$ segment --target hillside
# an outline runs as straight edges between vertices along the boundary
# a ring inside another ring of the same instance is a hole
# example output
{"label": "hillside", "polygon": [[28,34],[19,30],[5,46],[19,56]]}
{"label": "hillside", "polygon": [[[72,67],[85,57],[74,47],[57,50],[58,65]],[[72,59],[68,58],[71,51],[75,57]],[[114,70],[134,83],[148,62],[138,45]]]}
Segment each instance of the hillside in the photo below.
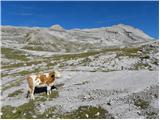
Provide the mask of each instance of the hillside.
{"label": "hillside", "polygon": [[[158,82],[159,60],[159,41],[149,36],[142,31],[131,26],[120,24],[109,27],[87,29],[76,29],[66,30],[59,25],[54,25],[49,28],[27,27],[1,26],[1,35],[2,39],[1,52],[1,80],[2,96],[1,101],[3,102],[2,107],[2,118],[122,118],[158,118],[159,106],[158,108],[159,95],[158,90],[159,86]],[[53,89],[51,95],[47,96],[45,92],[35,94],[36,99],[34,102],[26,97],[26,85],[27,83],[25,79],[28,74],[35,74],[41,72],[47,72],[55,69],[61,72],[62,77],[57,79],[55,85],[59,89]]]}

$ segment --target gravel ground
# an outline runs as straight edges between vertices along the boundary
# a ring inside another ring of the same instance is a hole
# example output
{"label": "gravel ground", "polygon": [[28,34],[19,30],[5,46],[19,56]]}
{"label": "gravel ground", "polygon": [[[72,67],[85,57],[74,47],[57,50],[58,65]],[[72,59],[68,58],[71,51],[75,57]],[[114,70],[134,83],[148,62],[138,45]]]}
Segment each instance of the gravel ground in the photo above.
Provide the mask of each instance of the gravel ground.
{"label": "gravel ground", "polygon": [[[134,104],[134,97],[138,96],[144,100],[149,102],[149,104],[146,111],[153,111],[158,113],[158,107],[155,105],[158,105],[158,98],[154,97],[155,94],[158,95],[158,71],[146,71],[143,70],[139,71],[125,71],[103,72],[82,72],[62,71],[62,77],[57,79],[55,85],[57,85],[58,91],[59,96],[51,101],[45,101],[40,103],[40,109],[42,113],[48,108],[52,106],[56,107],[59,110],[64,113],[72,111],[76,109],[80,106],[84,106],[88,105],[95,106],[100,106],[105,109],[109,111],[115,118],[146,118],[146,114],[143,109],[141,109]],[[2,98],[3,106],[7,105],[16,106],[16,107],[28,102],[30,101],[26,98],[26,92],[25,85],[27,84],[25,80],[20,86],[11,88],[7,90],[3,93]],[[23,92],[21,96],[13,97],[8,97],[7,95],[18,89],[23,89]],[[35,94],[35,98],[39,96],[39,94]],[[151,94],[145,94],[151,91]],[[56,90],[53,89],[52,92]]]}

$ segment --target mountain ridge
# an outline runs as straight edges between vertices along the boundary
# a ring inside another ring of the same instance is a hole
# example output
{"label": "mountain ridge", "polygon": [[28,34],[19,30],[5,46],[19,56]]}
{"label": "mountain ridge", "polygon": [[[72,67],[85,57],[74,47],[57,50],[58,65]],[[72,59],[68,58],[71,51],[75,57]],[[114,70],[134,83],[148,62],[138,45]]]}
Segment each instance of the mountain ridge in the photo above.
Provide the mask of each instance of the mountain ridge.
{"label": "mountain ridge", "polygon": [[[58,24],[54,24],[49,27],[45,27],[33,26],[32,27],[28,26],[19,26],[5,25],[1,25],[0,27],[3,28],[7,27],[10,28],[8,27],[15,28],[23,28],[26,29],[24,28],[29,29],[52,29],[53,30],[56,29],[68,31],[77,30],[83,30],[81,31],[85,30],[89,30],[100,29],[104,29],[113,27],[117,26],[126,27],[130,27],[134,29],[136,29],[144,33],[144,34],[148,34],[144,32],[144,31],[130,25],[120,23],[118,24],[117,24],[109,26],[100,27],[86,28],[76,28],[66,29],[62,27],[62,26]],[[152,37],[148,35],[150,37],[152,38],[150,39],[156,39]],[[52,28],[53,26],[53,29]]]}
{"label": "mountain ridge", "polygon": [[[57,52],[62,50],[64,52],[82,52],[90,49],[94,49],[107,47],[118,46],[131,46],[138,43],[143,43],[148,42],[156,40],[146,34],[141,30],[138,29],[131,26],[126,25],[122,24],[114,25],[110,27],[105,27],[86,29],[76,29],[66,30],[61,27],[62,26],[56,24],[49,28],[27,27],[21,27],[5,26],[1,27],[2,37],[3,40],[2,43],[7,46],[14,47],[15,43],[20,43],[23,45],[16,45],[16,47],[30,50],[47,51]],[[10,45],[11,41],[14,44]]]}

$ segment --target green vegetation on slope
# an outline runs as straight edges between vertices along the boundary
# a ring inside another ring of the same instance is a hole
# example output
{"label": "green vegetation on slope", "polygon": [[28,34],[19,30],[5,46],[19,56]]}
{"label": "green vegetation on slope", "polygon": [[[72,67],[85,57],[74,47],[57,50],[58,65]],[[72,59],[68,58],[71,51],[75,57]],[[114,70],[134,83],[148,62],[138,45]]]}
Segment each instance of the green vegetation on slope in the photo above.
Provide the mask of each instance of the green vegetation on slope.
{"label": "green vegetation on slope", "polygon": [[22,94],[23,93],[22,89],[21,89],[14,91],[14,92],[9,94],[8,97],[14,97]]}
{"label": "green vegetation on slope", "polygon": [[141,108],[141,109],[145,109],[149,106],[149,102],[144,100],[140,98],[134,100],[134,105]]}
{"label": "green vegetation on slope", "polygon": [[108,113],[108,111],[99,106],[100,107],[86,106],[80,106],[78,109],[73,111],[69,113],[66,113],[59,118],[66,119],[103,119],[107,118],[109,119],[113,119],[113,116],[112,115]]}
{"label": "green vegetation on slope", "polygon": [[[45,92],[41,93],[39,93],[41,94],[34,99],[36,100],[31,100],[27,103],[24,104],[17,107],[13,107],[8,105],[7,106],[3,106],[1,111],[2,111],[3,115],[2,113],[2,119],[19,119],[17,118],[22,119],[22,118],[25,119],[35,118],[34,117],[41,119],[39,118],[47,118],[52,115],[54,114],[52,113],[54,110],[52,107],[45,110],[44,113],[40,113],[38,109],[37,108],[38,105],[45,101],[49,99],[49,100],[53,100],[53,99],[58,97],[59,95],[58,91],[52,91],[52,92],[48,97]],[[18,90],[14,92],[10,94],[9,93],[9,97],[14,97],[22,93],[22,91],[20,90]],[[49,112],[51,113],[48,113]]]}
{"label": "green vegetation on slope", "polygon": [[55,112],[56,108],[52,107],[51,107],[47,109],[42,113],[41,113],[36,109],[36,105],[38,105],[33,101],[28,102],[30,103],[26,103],[16,108],[16,107],[9,106],[9,105],[2,107],[2,111],[3,115],[2,114],[2,119],[25,119],[38,118],[36,119],[44,118],[42,119],[51,118],[55,118],[72,119],[103,119],[107,118],[111,119],[115,118],[110,114],[109,115],[108,111],[100,107],[86,106],[80,106],[78,109],[68,113],[57,113]]}
{"label": "green vegetation on slope", "polygon": [[21,51],[15,51],[14,49],[8,48],[1,48],[2,55],[3,54],[4,54],[6,58],[10,59],[14,59],[24,61],[28,61],[29,59],[24,55],[23,55]]}
{"label": "green vegetation on slope", "polygon": [[4,91],[12,87],[19,86],[21,84],[22,80],[18,79],[19,80],[16,80],[9,82],[6,84],[2,86],[2,91]]}

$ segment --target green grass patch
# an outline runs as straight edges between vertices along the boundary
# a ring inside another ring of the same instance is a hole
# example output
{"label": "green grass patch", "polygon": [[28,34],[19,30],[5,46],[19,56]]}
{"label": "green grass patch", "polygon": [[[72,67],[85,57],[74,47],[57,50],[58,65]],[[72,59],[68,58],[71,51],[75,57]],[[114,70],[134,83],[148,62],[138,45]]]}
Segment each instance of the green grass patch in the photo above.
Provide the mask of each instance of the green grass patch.
{"label": "green grass patch", "polygon": [[[55,109],[55,108],[52,107],[45,110],[44,113],[40,113],[38,109],[37,110],[37,105],[38,105],[47,100],[49,100],[46,98],[50,98],[48,99],[51,100],[51,98],[55,98],[59,96],[58,91],[52,91],[52,94],[48,96],[47,97],[46,93],[39,94],[39,96],[34,99],[36,100],[31,100],[27,103],[24,104],[17,107],[13,107],[8,105],[7,106],[3,106],[1,109],[2,113],[3,113],[1,117],[3,119],[24,119],[39,118],[39,119],[44,118],[53,118],[53,113]],[[10,96],[15,96],[15,95],[19,94],[20,91],[16,92],[15,92]]]}
{"label": "green grass patch", "polygon": [[10,82],[9,82],[6,84],[2,86],[2,91],[4,91],[12,87],[19,86],[20,86],[22,81],[20,80],[15,80]]}
{"label": "green grass patch", "polygon": [[149,64],[145,64],[140,62],[135,64],[134,63],[134,68],[135,70],[144,69],[146,68],[151,69],[151,66]]}
{"label": "green grass patch", "polygon": [[[29,61],[25,63],[20,62],[22,63],[20,63],[7,65],[4,65],[0,68],[5,69],[16,68],[20,67],[24,67],[26,63],[26,67],[27,66],[42,64],[40,63],[44,61],[40,60],[37,60],[35,61]],[[44,62],[46,61],[45,59]]]}
{"label": "green grass patch", "polygon": [[74,59],[87,57],[93,55],[100,53],[98,52],[86,52],[86,53],[72,54],[56,55],[52,57],[54,58],[52,59],[57,60],[62,60],[60,59],[69,60]]}
{"label": "green grass patch", "polygon": [[6,58],[10,59],[14,59],[24,61],[28,61],[29,59],[24,55],[23,55],[21,51],[15,51],[14,49],[8,48],[1,48],[1,53],[5,55]]}
{"label": "green grass patch", "polygon": [[41,62],[46,62],[48,60],[34,60],[36,61],[32,61],[26,62],[26,64],[27,66],[36,65],[43,63]]}
{"label": "green grass patch", "polygon": [[125,52],[132,53],[136,53],[141,49],[138,47],[136,48],[122,48],[121,50]]}
{"label": "green grass patch", "polygon": [[3,106],[1,109],[2,114],[3,113],[1,117],[3,119],[10,119],[14,117],[12,117],[14,113],[12,112],[15,108],[11,106],[7,105],[8,106]]}
{"label": "green grass patch", "polygon": [[51,108],[46,109],[43,114],[41,114],[37,115],[37,118],[41,119],[54,118],[55,118],[55,112],[54,114],[55,108],[53,107],[49,107]]}
{"label": "green grass patch", "polygon": [[55,98],[59,97],[59,92],[57,91],[52,91],[50,95],[49,94],[49,98]]}
{"label": "green grass patch", "polygon": [[32,73],[32,71],[28,71],[24,70],[22,71],[21,71],[18,73],[16,74],[19,74],[23,76],[24,75],[26,75]]}
{"label": "green grass patch", "polygon": [[8,76],[8,74],[5,74],[1,73],[1,78],[4,77]]}
{"label": "green grass patch", "polygon": [[54,107],[49,108],[44,111],[44,113],[38,113],[40,112],[36,109],[37,103],[33,101],[31,101],[29,102],[24,104],[17,107],[13,107],[8,105],[7,106],[3,106],[1,110],[3,114],[1,117],[3,119],[31,119],[35,118],[39,119],[52,118],[53,118],[54,113],[53,115],[53,113],[55,109]]}
{"label": "green grass patch", "polygon": [[108,111],[100,107],[86,106],[80,106],[77,110],[71,111],[73,112],[63,114],[60,118],[65,119],[101,119],[110,118],[110,119],[114,117],[112,115],[108,113]]}
{"label": "green grass patch", "polygon": [[122,48],[121,50],[120,48],[120,52],[119,50],[117,54],[118,58],[120,56],[125,56],[134,57],[138,57],[139,56],[137,52],[141,49],[139,48]]}
{"label": "green grass patch", "polygon": [[154,112],[147,112],[146,115],[147,113],[147,117],[145,118],[150,119],[158,119],[158,113]]}
{"label": "green grass patch", "polygon": [[[46,94],[46,92],[40,93],[40,97],[43,99],[44,98],[48,99],[46,98],[49,98],[51,101],[54,97],[55,98],[59,97],[59,92],[56,90],[52,90],[51,94],[49,95]],[[42,98],[42,97],[43,97],[43,98]]]}
{"label": "green grass patch", "polygon": [[141,109],[145,109],[149,106],[149,102],[144,100],[140,98],[134,100],[134,105],[141,108]]}
{"label": "green grass patch", "polygon": [[48,50],[43,48],[42,46],[36,46],[38,45],[34,46],[26,46],[22,48],[24,49],[37,51],[48,51]]}
{"label": "green grass patch", "polygon": [[2,107],[2,111],[3,115],[2,114],[2,119],[15,119],[19,118],[20,119],[24,118],[28,119],[33,118],[31,117],[39,112],[35,109],[35,102],[33,101],[28,102],[30,103],[26,103],[22,105],[21,105],[18,107],[6,106]]}
{"label": "green grass patch", "polygon": [[[137,54],[136,54],[140,48],[106,48],[106,49],[91,51],[89,51],[81,53],[72,54],[70,53],[71,54],[56,55],[53,56],[48,58],[48,59],[55,60],[69,60],[74,59],[83,58],[96,55],[99,54],[109,52],[114,52],[118,51],[119,53],[120,51],[124,54],[121,55],[132,56],[130,55],[135,56],[137,56]],[[87,60],[85,62],[89,60],[87,58]]]}
{"label": "green grass patch", "polygon": [[5,65],[0,68],[5,69],[13,68],[20,67],[24,66],[24,63],[19,63],[15,64]]}
{"label": "green grass patch", "polygon": [[113,119],[114,117],[106,110],[100,107],[86,106],[80,106],[78,109],[71,112],[65,113],[57,113],[55,112],[56,108],[55,107],[51,107],[47,109],[42,113],[39,112],[36,108],[37,104],[38,105],[34,100],[33,102],[32,100],[27,103],[24,104],[17,107],[13,107],[8,105],[2,107],[2,119],[29,119],[33,118],[42,119],[53,118],[70,119],[108,119]]}
{"label": "green grass patch", "polygon": [[44,71],[39,68],[35,68],[37,69],[29,70],[31,71],[27,70],[29,71],[25,70],[21,71],[15,74],[23,76],[28,75],[33,73],[37,73],[36,74],[40,72],[40,71]]}
{"label": "green grass patch", "polygon": [[14,97],[22,94],[23,93],[22,89],[18,89],[20,90],[16,90],[15,92],[9,94],[8,97]]}

